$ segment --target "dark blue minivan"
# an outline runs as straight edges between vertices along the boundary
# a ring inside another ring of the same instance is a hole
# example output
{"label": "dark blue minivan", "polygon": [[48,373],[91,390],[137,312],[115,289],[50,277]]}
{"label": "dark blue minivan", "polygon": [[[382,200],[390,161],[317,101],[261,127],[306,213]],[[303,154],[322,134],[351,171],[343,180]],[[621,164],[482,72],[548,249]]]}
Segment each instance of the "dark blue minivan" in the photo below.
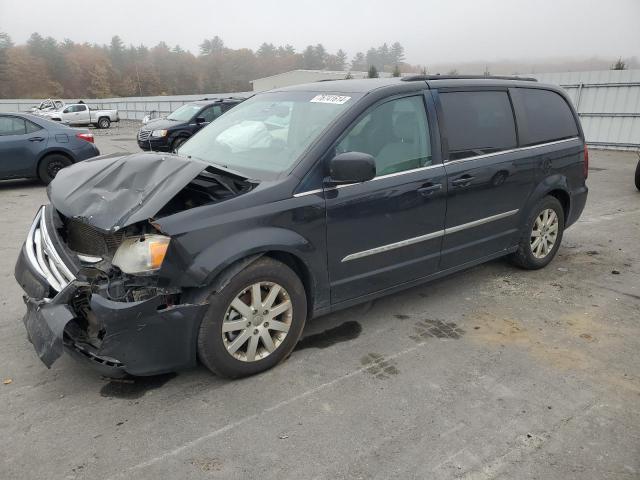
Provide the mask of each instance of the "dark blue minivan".
{"label": "dark blue minivan", "polygon": [[255,95],[198,132],[174,154],[144,153],[86,161],[62,171],[49,188],[50,203],[37,212],[14,272],[26,295],[25,325],[39,357],[49,366],[65,351],[107,374],[149,375],[194,366],[198,360],[223,377],[242,377],[270,368],[287,358],[300,337],[306,320],[505,256],[522,269],[540,269],[549,264],[559,250],[564,230],[579,219],[587,198],[588,155],[578,117],[565,93],[556,87],[522,79],[413,76],[408,78],[330,81],[288,87]]}

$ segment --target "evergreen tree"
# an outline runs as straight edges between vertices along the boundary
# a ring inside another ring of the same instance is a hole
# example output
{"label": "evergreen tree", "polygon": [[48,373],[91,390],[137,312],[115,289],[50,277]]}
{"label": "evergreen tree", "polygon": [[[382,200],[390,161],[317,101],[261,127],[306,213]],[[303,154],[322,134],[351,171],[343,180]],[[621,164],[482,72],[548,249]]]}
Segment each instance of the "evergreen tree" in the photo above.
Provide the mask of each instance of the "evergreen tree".
{"label": "evergreen tree", "polygon": [[346,67],[347,61],[347,55],[345,51],[341,49],[339,49],[336,54],[336,62],[337,70],[342,70]]}
{"label": "evergreen tree", "polygon": [[353,59],[351,63],[351,69],[355,71],[363,71],[367,69],[367,66],[365,56],[362,52],[357,52]]}
{"label": "evergreen tree", "polygon": [[611,66],[610,70],[625,70],[627,69],[626,62],[623,61],[621,57]]}
{"label": "evergreen tree", "polygon": [[9,35],[3,32],[0,32],[0,98],[6,98],[8,95],[8,90],[10,86],[8,81],[9,67],[9,49],[13,47],[13,44]]}
{"label": "evergreen tree", "polygon": [[393,77],[399,77],[401,76],[401,72],[399,66],[396,64],[393,71]]}
{"label": "evergreen tree", "polygon": [[379,76],[378,71],[375,65],[371,65],[368,70],[368,78],[378,78]]}
{"label": "evergreen tree", "polygon": [[399,42],[394,42],[391,47],[390,53],[391,59],[394,64],[398,64],[404,62],[405,59],[404,48]]}

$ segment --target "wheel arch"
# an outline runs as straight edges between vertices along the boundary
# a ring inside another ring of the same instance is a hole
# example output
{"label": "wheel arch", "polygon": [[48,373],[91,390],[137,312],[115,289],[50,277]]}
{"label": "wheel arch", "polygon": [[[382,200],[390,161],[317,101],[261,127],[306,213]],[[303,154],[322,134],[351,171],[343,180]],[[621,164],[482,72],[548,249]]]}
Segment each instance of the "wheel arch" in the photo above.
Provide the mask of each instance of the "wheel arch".
{"label": "wheel arch", "polygon": [[58,154],[64,156],[69,159],[72,163],[76,163],[75,157],[69,152],[63,149],[53,148],[55,149],[46,150],[40,153],[40,154],[35,165],[35,175],[38,176],[38,171],[43,160],[47,157],[51,155]]}
{"label": "wheel arch", "polygon": [[188,140],[192,135],[193,137],[193,133],[192,133],[187,130],[181,129],[173,133],[172,131],[170,134],[170,145],[173,146],[174,142],[175,142],[179,139],[183,139]]}
{"label": "wheel arch", "polygon": [[528,216],[531,209],[535,206],[538,201],[548,195],[555,197],[562,205],[564,213],[565,223],[570,218],[571,200],[571,196],[567,178],[563,175],[557,174],[548,177],[538,184],[527,201],[526,208],[522,213],[521,217],[524,221]]}
{"label": "wheel arch", "polygon": [[565,223],[568,222],[571,203],[570,196],[568,192],[563,189],[557,188],[546,193],[556,198],[561,203],[563,210]]}
{"label": "wheel arch", "polygon": [[[304,237],[293,231],[275,227],[265,227],[229,237],[221,242],[216,242],[192,259],[186,269],[178,266],[179,258],[188,258],[181,254],[180,241],[170,244],[168,258],[174,257],[177,262],[159,273],[176,285],[188,285],[192,287],[189,297],[201,300],[212,292],[219,291],[227,285],[233,277],[249,265],[264,256],[277,260],[292,269],[302,282],[307,299],[308,318],[310,317],[316,303],[319,280],[314,274],[309,256],[312,246]],[[260,239],[271,238],[272,242],[260,244]],[[179,279],[174,275],[178,272],[182,273]]]}

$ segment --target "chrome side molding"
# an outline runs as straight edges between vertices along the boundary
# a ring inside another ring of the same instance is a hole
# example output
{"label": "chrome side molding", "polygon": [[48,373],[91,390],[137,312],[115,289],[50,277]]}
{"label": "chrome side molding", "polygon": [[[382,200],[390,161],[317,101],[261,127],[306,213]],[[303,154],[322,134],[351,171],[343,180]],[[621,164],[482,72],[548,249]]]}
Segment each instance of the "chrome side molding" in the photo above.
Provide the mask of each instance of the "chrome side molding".
{"label": "chrome side molding", "polygon": [[437,231],[424,235],[407,239],[397,242],[350,254],[344,257],[340,262],[345,262],[361,258],[399,248],[426,241],[446,235],[454,233],[512,216],[518,213],[519,209],[509,211],[487,217],[463,224]]}

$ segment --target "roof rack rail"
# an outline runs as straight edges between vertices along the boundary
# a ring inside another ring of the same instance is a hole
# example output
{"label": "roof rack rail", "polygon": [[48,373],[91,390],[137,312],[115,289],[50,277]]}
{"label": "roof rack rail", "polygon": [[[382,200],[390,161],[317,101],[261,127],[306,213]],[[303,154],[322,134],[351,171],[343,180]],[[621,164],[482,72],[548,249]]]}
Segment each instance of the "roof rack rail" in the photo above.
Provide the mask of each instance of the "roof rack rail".
{"label": "roof rack rail", "polygon": [[516,80],[537,82],[537,79],[532,77],[506,76],[484,75],[411,75],[402,77],[401,81],[416,81],[439,80],[464,79],[484,79],[507,80]]}

